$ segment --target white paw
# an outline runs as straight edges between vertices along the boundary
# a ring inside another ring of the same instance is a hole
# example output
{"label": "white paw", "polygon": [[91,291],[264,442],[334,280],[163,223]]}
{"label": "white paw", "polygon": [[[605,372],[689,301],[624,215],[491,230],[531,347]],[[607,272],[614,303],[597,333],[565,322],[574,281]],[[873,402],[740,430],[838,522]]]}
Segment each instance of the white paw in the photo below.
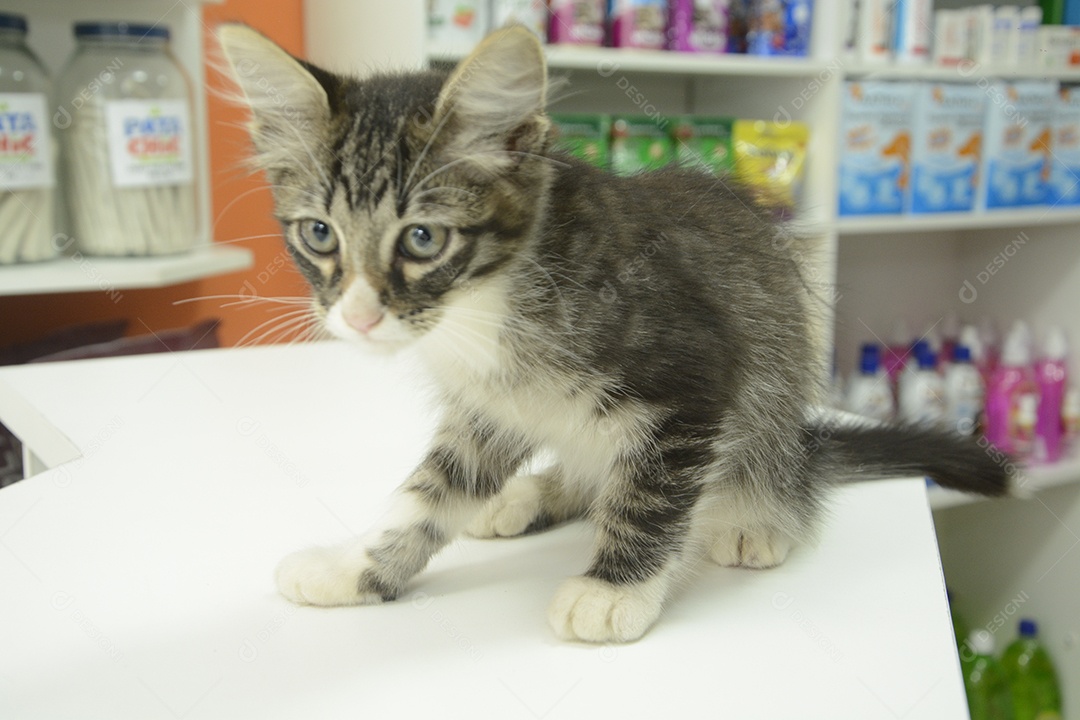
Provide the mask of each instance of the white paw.
{"label": "white paw", "polygon": [[491,499],[467,529],[468,534],[478,538],[511,537],[524,533],[539,515],[541,508],[541,498],[538,484],[534,476],[519,476],[510,480],[499,494]]}
{"label": "white paw", "polygon": [[288,555],[278,565],[276,573],[276,583],[281,594],[294,603],[307,605],[330,606],[373,604],[382,602],[382,598],[373,591],[361,591],[361,574],[373,564],[364,556],[359,557],[343,548],[327,547],[314,547]]}
{"label": "white paw", "polygon": [[792,545],[787,538],[770,529],[747,530],[743,529],[735,529],[721,534],[710,549],[710,558],[719,565],[731,567],[743,567],[761,569],[774,567],[784,562]]}
{"label": "white paw", "polygon": [[549,607],[548,616],[551,627],[560,639],[593,642],[627,642],[639,639],[660,615],[662,600],[655,592],[650,592],[640,585],[618,586],[589,577],[575,577],[564,581],[556,593]]}

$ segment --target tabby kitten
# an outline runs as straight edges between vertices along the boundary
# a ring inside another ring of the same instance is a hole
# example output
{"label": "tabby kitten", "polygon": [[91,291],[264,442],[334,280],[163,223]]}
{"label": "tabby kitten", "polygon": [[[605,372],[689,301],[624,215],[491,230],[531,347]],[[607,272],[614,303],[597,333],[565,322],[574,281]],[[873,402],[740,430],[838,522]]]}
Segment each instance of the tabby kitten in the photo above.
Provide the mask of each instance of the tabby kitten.
{"label": "tabby kitten", "polygon": [[[363,540],[298,552],[281,562],[276,581],[286,598],[310,605],[374,604],[395,599],[435,553],[464,531],[482,537],[518,535],[584,516],[596,527],[596,549],[587,571],[562,583],[550,605],[549,622],[560,639],[602,642],[636,640],[654,623],[675,582],[705,556],[724,566],[763,568],[781,564],[793,544],[813,540],[831,484],[858,478],[928,474],[944,486],[991,495],[1006,494],[1010,477],[973,442],[941,432],[909,427],[835,427],[812,419],[821,365],[811,329],[811,298],[797,261],[806,248],[778,238],[770,216],[727,182],[682,169],[617,178],[553,150],[551,124],[545,115],[546,73],[542,47],[526,29],[510,28],[493,33],[451,73],[427,71],[348,79],[298,61],[250,28],[225,25],[219,38],[251,112],[255,161],[270,181],[290,252],[311,286],[314,310],[333,335],[384,351],[415,343],[434,376],[446,411],[427,455],[396,495],[394,511]],[[514,475],[532,455],[551,450],[559,461],[538,475]]]}

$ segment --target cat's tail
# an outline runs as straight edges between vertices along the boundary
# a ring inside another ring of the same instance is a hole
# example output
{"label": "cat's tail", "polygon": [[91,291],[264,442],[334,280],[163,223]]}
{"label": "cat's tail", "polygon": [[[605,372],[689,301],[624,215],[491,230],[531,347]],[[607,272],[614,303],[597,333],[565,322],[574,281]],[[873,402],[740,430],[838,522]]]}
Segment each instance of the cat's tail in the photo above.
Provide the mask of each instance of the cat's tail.
{"label": "cat's tail", "polygon": [[805,446],[808,452],[812,474],[837,482],[916,476],[929,477],[942,487],[989,496],[1017,495],[1018,463],[983,438],[966,437],[943,430],[908,424],[856,425],[822,422],[804,428]]}

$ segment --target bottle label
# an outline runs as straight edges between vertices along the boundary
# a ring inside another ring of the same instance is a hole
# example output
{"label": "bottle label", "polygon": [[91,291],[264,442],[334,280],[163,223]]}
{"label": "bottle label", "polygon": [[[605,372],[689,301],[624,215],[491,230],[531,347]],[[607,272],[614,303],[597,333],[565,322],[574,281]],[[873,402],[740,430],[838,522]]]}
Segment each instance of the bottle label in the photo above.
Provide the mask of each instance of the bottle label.
{"label": "bottle label", "polygon": [[114,187],[140,187],[187,184],[193,181],[192,141],[187,102],[183,100],[112,100],[105,104],[106,122],[112,178]]}
{"label": "bottle label", "polygon": [[40,93],[0,93],[0,190],[8,191],[38,188],[51,188],[54,184],[53,154],[51,145],[45,95]]}
{"label": "bottle label", "polygon": [[1036,410],[1038,399],[1037,394],[1017,391],[1010,400],[1009,427],[1008,432],[1013,452],[1021,458],[1027,458],[1033,453],[1035,440]]}

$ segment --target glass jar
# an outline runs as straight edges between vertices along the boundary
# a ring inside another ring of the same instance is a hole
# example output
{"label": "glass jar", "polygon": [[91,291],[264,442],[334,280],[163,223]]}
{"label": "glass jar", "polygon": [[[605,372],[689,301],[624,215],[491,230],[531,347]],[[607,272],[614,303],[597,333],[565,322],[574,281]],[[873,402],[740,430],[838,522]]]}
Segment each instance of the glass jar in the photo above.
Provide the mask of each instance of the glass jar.
{"label": "glass jar", "polygon": [[74,246],[83,253],[98,255],[161,255],[189,250],[195,245],[198,229],[190,87],[187,77],[169,51],[169,31],[165,27],[122,23],[79,23],[75,25],[76,50],[58,80],[56,124],[61,127],[62,171],[67,211],[67,224]]}
{"label": "glass jar", "polygon": [[47,106],[50,89],[48,76],[42,64],[26,45],[27,23],[23,16],[0,13],[0,265],[47,259],[58,254],[53,240],[55,157]]}

